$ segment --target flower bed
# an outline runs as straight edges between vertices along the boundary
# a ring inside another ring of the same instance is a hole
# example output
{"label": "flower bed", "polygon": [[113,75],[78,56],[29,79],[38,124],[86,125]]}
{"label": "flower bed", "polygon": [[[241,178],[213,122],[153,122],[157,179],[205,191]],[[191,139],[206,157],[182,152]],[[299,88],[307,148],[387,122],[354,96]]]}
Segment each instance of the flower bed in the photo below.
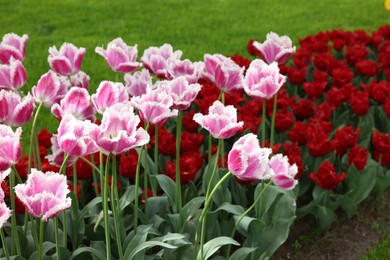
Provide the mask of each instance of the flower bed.
{"label": "flower bed", "polygon": [[[22,89],[27,79],[23,63],[28,36],[6,35],[0,45],[0,109],[2,152],[0,156],[1,184],[1,234],[4,257],[16,255],[41,259],[46,255],[66,259],[207,259],[216,255],[232,259],[251,257],[257,259],[269,258],[288,237],[289,229],[296,217],[312,216],[318,229],[326,230],[337,217],[336,211],[342,209],[349,217],[355,213],[358,205],[373,192],[382,193],[390,184],[389,164],[390,152],[389,142],[390,86],[386,78],[390,76],[390,27],[385,26],[370,35],[363,31],[347,32],[337,30],[306,37],[296,51],[288,37],[270,33],[263,43],[252,40],[247,45],[249,53],[259,57],[251,60],[235,55],[229,58],[219,54],[205,54],[202,63],[181,59],[182,51],[174,51],[170,44],[147,48],[137,62],[137,46],[129,46],[118,38],[109,43],[106,49],[99,47],[95,50],[123,80],[101,82],[95,94],[89,95],[89,76],[80,70],[85,49],[66,43],[59,50],[54,46],[50,48],[48,60],[51,70],[44,74],[29,93]],[[49,109],[59,122],[58,132],[53,134],[44,129],[38,132],[35,126],[41,109]],[[20,143],[21,127],[32,119],[30,142],[29,154],[22,157]]]}

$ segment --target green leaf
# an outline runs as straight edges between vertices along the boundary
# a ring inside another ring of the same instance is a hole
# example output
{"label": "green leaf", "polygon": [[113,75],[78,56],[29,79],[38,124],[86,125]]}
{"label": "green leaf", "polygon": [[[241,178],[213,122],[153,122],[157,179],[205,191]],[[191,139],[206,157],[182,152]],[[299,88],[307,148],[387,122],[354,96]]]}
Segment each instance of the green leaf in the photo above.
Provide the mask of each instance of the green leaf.
{"label": "green leaf", "polygon": [[351,165],[347,173],[346,183],[349,191],[348,196],[353,200],[355,204],[358,204],[368,197],[376,182],[377,171],[377,167],[373,166],[366,166],[360,173],[353,164]]}
{"label": "green leaf", "polygon": [[99,212],[100,210],[101,209],[96,209],[96,205],[101,204],[102,202],[102,198],[103,197],[99,196],[90,201],[80,212],[78,217],[77,222],[80,223],[85,216],[88,216],[89,211],[95,210]]}
{"label": "green leaf", "polygon": [[[211,257],[215,252],[219,250],[222,246],[230,244],[237,246],[238,246],[241,244],[229,237],[223,236],[212,239],[204,245],[204,252],[203,259],[205,260]],[[201,251],[199,251],[197,257],[197,259],[201,259]]]}
{"label": "green leaf", "polygon": [[119,205],[120,213],[122,213],[125,208],[132,203],[135,199],[135,187],[136,186],[132,185],[130,186],[129,186],[119,200]]}
{"label": "green leaf", "polygon": [[176,185],[174,181],[166,175],[160,174],[156,176],[158,182],[161,188],[170,200],[172,207],[176,206],[175,205],[174,203],[175,199]]}
{"label": "green leaf", "polygon": [[316,205],[314,208],[314,210],[313,214],[316,219],[317,227],[318,225],[319,232],[322,232],[329,229],[330,225],[336,220],[337,216],[334,211],[326,207],[320,205]]}
{"label": "green leaf", "polygon": [[147,241],[138,245],[131,253],[128,257],[128,258],[125,255],[125,259],[131,259],[135,259],[136,255],[142,251],[146,249],[151,248],[156,246],[165,247],[163,248],[174,249],[178,247],[162,242],[158,241]]}
{"label": "green leaf", "polygon": [[[146,240],[148,235],[152,228],[151,224],[147,226],[141,225],[143,226],[138,226],[137,233],[138,234],[134,234],[134,232],[131,232],[125,240],[124,247],[125,252],[124,253],[124,259],[130,259],[130,255],[134,255],[134,252],[139,245],[144,243]],[[129,238],[131,239],[129,242]]]}
{"label": "green leaf", "polygon": [[210,213],[214,213],[218,211],[225,211],[229,213],[233,214],[237,216],[241,216],[244,212],[244,210],[242,206],[238,205],[233,205],[230,203],[225,202],[216,209]]}
{"label": "green leaf", "polygon": [[[264,213],[268,211],[268,210],[274,202],[279,193],[280,190],[281,189],[275,186],[270,186],[263,192],[262,196],[256,204],[255,207],[256,216],[260,218]],[[254,200],[256,200],[263,190],[264,190],[265,186],[263,183],[259,183],[256,188],[254,195]]]}
{"label": "green leaf", "polygon": [[[158,214],[161,216],[164,214],[159,214],[160,213],[158,212],[163,211],[165,215],[165,213],[167,210],[167,209],[169,206],[168,198],[164,196],[162,197],[149,197],[146,204],[148,215],[147,217],[150,218]],[[165,211],[163,210],[166,209]]]}
{"label": "green leaf", "polygon": [[[97,248],[89,247],[80,247],[73,252],[71,257],[70,260],[74,259],[78,256],[85,253],[89,253],[89,254],[94,256],[99,260],[104,260],[106,259],[106,255],[99,250],[95,249]],[[105,248],[105,245],[103,245],[103,248]]]}
{"label": "green leaf", "polygon": [[180,219],[182,224],[184,224],[194,216],[199,210],[199,209],[204,202],[205,198],[203,196],[201,197],[196,197],[191,200],[184,206],[180,212]]}
{"label": "green leaf", "polygon": [[246,259],[247,255],[248,256],[258,248],[255,247],[242,247],[238,249],[227,259],[232,260],[241,260]]}

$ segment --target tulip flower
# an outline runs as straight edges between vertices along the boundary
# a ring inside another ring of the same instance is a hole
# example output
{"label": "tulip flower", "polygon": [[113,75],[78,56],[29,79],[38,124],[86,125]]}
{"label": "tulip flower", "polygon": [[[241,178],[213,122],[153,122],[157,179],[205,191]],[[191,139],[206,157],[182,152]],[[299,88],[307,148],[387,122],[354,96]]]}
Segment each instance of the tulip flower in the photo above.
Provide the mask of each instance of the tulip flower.
{"label": "tulip flower", "polygon": [[23,62],[25,58],[25,46],[28,39],[28,35],[25,34],[21,37],[14,33],[9,33],[4,35],[1,43],[0,44],[0,62],[4,64],[9,64],[12,56],[15,60],[17,60]]}
{"label": "tulip flower", "polygon": [[135,115],[130,102],[116,104],[106,109],[103,115],[101,124],[91,132],[91,136],[96,143],[105,154],[113,153],[114,154],[121,154],[133,148],[141,146],[149,142],[149,134],[142,128],[136,128],[140,122],[139,116]]}
{"label": "tulip flower", "polygon": [[53,115],[59,119],[63,118],[65,114],[70,114],[77,118],[77,119],[95,121],[95,109],[91,101],[89,93],[86,89],[77,87],[72,87],[69,91],[65,96],[60,102],[60,104],[55,104],[51,107],[51,111]]}
{"label": "tulip flower", "polygon": [[274,62],[269,65],[259,59],[255,59],[257,60],[252,61],[246,73],[244,80],[244,89],[247,94],[253,98],[258,98],[264,100],[268,100],[272,98],[279,90],[286,81],[286,77],[279,73],[278,63]]}
{"label": "tulip flower", "polygon": [[291,39],[287,36],[280,36],[273,32],[269,32],[266,37],[267,39],[262,43],[255,41],[253,43],[253,47],[259,51],[262,55],[264,59],[267,64],[271,64],[272,62],[276,62],[279,64],[284,64],[290,58],[291,54],[295,52],[296,48],[292,44]]}
{"label": "tulip flower", "polygon": [[243,126],[243,122],[237,122],[237,111],[235,107],[231,105],[225,107],[220,101],[215,101],[211,107],[209,107],[209,115],[204,115],[200,113],[196,113],[193,118],[194,121],[198,123],[201,127],[205,128],[214,138],[221,139],[226,139],[231,137],[237,133]]}
{"label": "tulip flower", "polygon": [[210,81],[215,82],[215,79],[216,67],[220,64],[226,60],[230,59],[229,58],[224,56],[225,55],[217,54],[212,55],[208,54],[205,54],[204,57],[204,62],[205,70],[206,72],[204,76],[210,80]]}
{"label": "tulip flower", "polygon": [[17,90],[21,88],[26,82],[26,72],[22,62],[11,57],[9,64],[0,64],[0,89],[13,90]]}
{"label": "tulip flower", "polygon": [[30,215],[36,218],[42,218],[42,222],[47,222],[48,219],[56,217],[61,212],[71,207],[71,199],[67,195],[69,192],[66,176],[53,172],[48,172],[44,173],[33,168],[28,176],[26,184],[19,184],[15,186],[15,192],[20,201],[25,205]]}
{"label": "tulip flower", "polygon": [[4,124],[11,126],[21,126],[28,122],[32,116],[34,108],[34,101],[33,97],[29,94],[22,98],[17,92],[2,90],[0,90],[0,121]]}
{"label": "tulip flower", "polygon": [[100,47],[95,47],[95,52],[102,56],[107,62],[111,69],[116,72],[125,73],[129,73],[137,69],[141,65],[139,62],[135,62],[138,54],[137,45],[133,46],[129,46],[124,42],[122,38],[117,38],[109,43],[106,50]]}
{"label": "tulip flower", "polygon": [[189,108],[192,103],[195,99],[201,88],[201,85],[197,83],[195,84],[189,84],[187,80],[186,80],[184,76],[181,76],[177,78],[170,81],[165,81],[160,83],[160,88],[165,91],[172,97],[174,105],[173,104],[172,108],[180,110],[185,110]]}
{"label": "tulip flower", "polygon": [[170,95],[163,91],[155,90],[151,92],[138,97],[134,97],[130,100],[133,107],[139,110],[139,114],[142,120],[147,123],[157,124],[164,123],[168,118],[173,117],[178,115],[178,111],[174,109],[172,111],[171,106],[173,105],[173,101]]}
{"label": "tulip flower", "polygon": [[[52,154],[47,155],[46,158],[52,166],[53,165],[54,165],[58,167],[61,167],[65,158],[65,153],[60,147],[58,141],[58,137],[57,135],[53,135],[50,139],[52,144],[51,149]],[[78,157],[76,156],[68,155],[68,157],[66,161],[66,165],[67,167],[71,166],[77,161]]]}
{"label": "tulip flower", "polygon": [[288,161],[288,157],[281,154],[276,154],[270,159],[269,164],[270,168],[273,173],[273,177],[271,178],[274,184],[285,190],[289,190],[294,188],[298,181],[294,179],[298,171],[297,165],[296,164],[290,165]]}
{"label": "tulip flower", "polygon": [[246,181],[270,179],[273,176],[269,166],[269,156],[272,152],[272,150],[268,148],[260,148],[259,142],[256,135],[250,133],[238,139],[234,144],[232,148],[228,155],[228,167],[229,171],[239,179]]}
{"label": "tulip flower", "polygon": [[243,76],[245,68],[241,67],[232,60],[230,59],[226,59],[221,62],[215,67],[215,83],[217,87],[227,93],[232,93],[242,89],[243,81],[244,76]]}
{"label": "tulip flower", "polygon": [[5,202],[1,202],[0,205],[0,230],[3,226],[11,216],[12,215],[12,211],[8,208]]}
{"label": "tulip flower", "polygon": [[11,127],[6,125],[0,124],[0,171],[3,171],[7,169],[12,165],[16,164],[20,160],[21,154],[20,135],[21,137],[22,130],[19,126],[14,133]]}
{"label": "tulip flower", "polygon": [[200,77],[204,69],[204,63],[202,62],[196,62],[192,63],[191,61],[187,59],[183,60],[175,59],[171,59],[168,65],[167,72],[168,70],[168,79],[172,79],[176,78],[180,76],[184,76],[189,83],[192,84],[196,83]]}
{"label": "tulip flower", "polygon": [[117,103],[125,102],[129,100],[129,96],[123,84],[118,82],[104,81],[99,84],[96,94],[91,95],[91,100],[98,113],[101,114],[109,107]]}
{"label": "tulip flower", "polygon": [[88,120],[79,120],[72,115],[66,114],[62,119],[59,125],[57,138],[59,147],[67,154],[72,156],[83,157],[98,151],[98,148],[92,138],[91,132],[98,127]]}
{"label": "tulip flower", "polygon": [[89,86],[89,82],[90,78],[85,72],[81,71],[79,71],[79,72],[75,74],[70,77],[71,85],[73,87],[77,87],[84,88],[88,90]]}
{"label": "tulip flower", "polygon": [[140,96],[147,93],[151,91],[153,83],[149,72],[147,69],[143,69],[143,70],[135,72],[134,74],[125,74],[124,81],[125,79],[125,86],[128,93],[131,97],[138,96]]}
{"label": "tulip flower", "polygon": [[168,68],[168,61],[172,59],[180,59],[181,55],[182,55],[182,51],[178,50],[179,51],[174,51],[171,45],[166,43],[160,47],[150,47],[144,51],[143,55],[140,60],[143,64],[148,70],[159,78],[167,78]]}
{"label": "tulip flower", "polygon": [[59,103],[60,101],[65,95],[70,87],[70,84],[67,78],[62,76],[59,76],[54,72],[50,70],[46,74],[42,75],[37,84],[37,85],[32,88],[32,94],[36,102],[41,103],[46,107],[49,108],[54,104]]}
{"label": "tulip flower", "polygon": [[54,46],[49,48],[49,52],[48,61],[51,68],[54,71],[58,74],[65,76],[73,75],[79,72],[81,67],[83,57],[84,57],[86,50],[85,48],[79,48],[74,45],[70,43],[64,43],[59,50]]}

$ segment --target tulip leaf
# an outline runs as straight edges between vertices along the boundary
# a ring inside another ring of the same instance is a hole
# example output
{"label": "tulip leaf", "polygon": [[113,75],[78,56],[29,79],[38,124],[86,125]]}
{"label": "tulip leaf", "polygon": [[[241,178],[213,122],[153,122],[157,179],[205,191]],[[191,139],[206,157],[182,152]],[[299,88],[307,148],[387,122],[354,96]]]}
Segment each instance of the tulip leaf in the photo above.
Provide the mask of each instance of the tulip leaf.
{"label": "tulip leaf", "polygon": [[194,216],[199,210],[199,209],[204,202],[205,198],[202,196],[200,197],[196,197],[191,200],[184,206],[180,212],[180,220],[182,224],[184,224]]}
{"label": "tulip leaf", "polygon": [[129,256],[125,255],[125,259],[139,259],[137,255],[139,253],[142,251],[152,247],[158,246],[170,249],[174,249],[178,247],[162,242],[158,241],[147,241],[138,245],[130,254]]}
{"label": "tulip leaf", "polygon": [[[96,241],[92,241],[91,243],[91,247],[80,247],[74,251],[73,252],[70,258],[70,260],[74,259],[80,255],[85,253],[89,253],[89,254],[94,256],[96,259],[101,260],[105,260],[106,258],[104,251],[96,249],[98,248],[96,245],[97,242]],[[100,248],[105,249],[105,246],[103,242],[101,241],[99,241]],[[92,242],[94,242],[95,246],[93,248],[92,246]]]}
{"label": "tulip leaf", "polygon": [[170,200],[171,203],[174,208],[175,206],[174,202],[175,200],[176,185],[175,183],[172,179],[165,175],[161,174],[160,174],[156,176],[158,182],[161,188]]}
{"label": "tulip leaf", "polygon": [[209,241],[204,245],[203,249],[204,249],[203,253],[203,257],[201,257],[201,251],[198,252],[197,259],[204,259],[204,260],[208,259],[223,246],[226,245],[231,244],[237,246],[238,246],[241,244],[229,237],[223,236],[219,236],[221,237],[217,237]]}
{"label": "tulip leaf", "polygon": [[253,252],[258,248],[255,247],[242,247],[238,249],[229,257],[229,260],[240,260],[245,259]]}

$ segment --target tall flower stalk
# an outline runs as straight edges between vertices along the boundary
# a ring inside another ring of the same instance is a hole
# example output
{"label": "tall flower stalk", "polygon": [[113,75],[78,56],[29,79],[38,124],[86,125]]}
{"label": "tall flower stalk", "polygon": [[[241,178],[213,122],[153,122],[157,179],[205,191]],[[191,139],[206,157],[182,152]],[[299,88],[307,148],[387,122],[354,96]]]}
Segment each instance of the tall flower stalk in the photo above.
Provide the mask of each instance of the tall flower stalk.
{"label": "tall flower stalk", "polygon": [[180,110],[178,114],[177,120],[176,133],[176,177],[176,192],[175,194],[176,210],[179,213],[182,207],[182,199],[181,182],[180,177],[181,179],[180,172],[180,152],[181,134],[182,120],[183,112]]}

